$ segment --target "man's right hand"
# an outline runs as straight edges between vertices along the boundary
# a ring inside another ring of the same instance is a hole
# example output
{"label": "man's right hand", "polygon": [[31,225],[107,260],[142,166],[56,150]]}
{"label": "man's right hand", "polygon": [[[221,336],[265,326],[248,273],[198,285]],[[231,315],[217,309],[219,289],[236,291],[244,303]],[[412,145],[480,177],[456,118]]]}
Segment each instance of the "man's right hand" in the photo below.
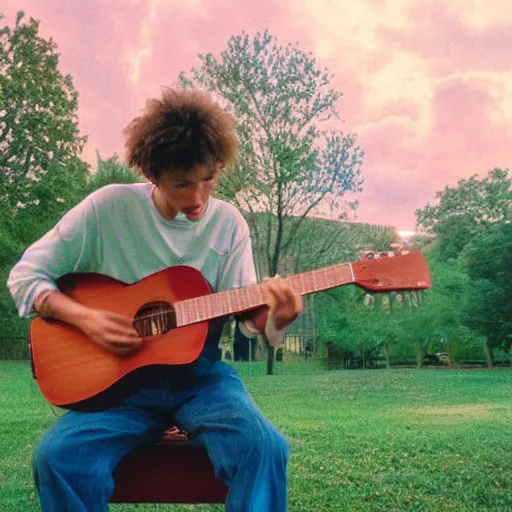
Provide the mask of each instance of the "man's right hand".
{"label": "man's right hand", "polygon": [[132,320],[128,317],[108,311],[91,308],[81,304],[62,292],[56,291],[44,292],[36,299],[35,308],[44,318],[54,318],[70,324],[78,328],[93,342],[105,349],[119,356],[127,356],[139,349],[143,341],[132,324]]}
{"label": "man's right hand", "polygon": [[144,341],[139,335],[134,327],[130,318],[109,311],[94,309],[90,309],[87,313],[82,315],[81,320],[77,326],[85,333],[90,340],[105,349],[119,356],[127,356],[139,349]]}

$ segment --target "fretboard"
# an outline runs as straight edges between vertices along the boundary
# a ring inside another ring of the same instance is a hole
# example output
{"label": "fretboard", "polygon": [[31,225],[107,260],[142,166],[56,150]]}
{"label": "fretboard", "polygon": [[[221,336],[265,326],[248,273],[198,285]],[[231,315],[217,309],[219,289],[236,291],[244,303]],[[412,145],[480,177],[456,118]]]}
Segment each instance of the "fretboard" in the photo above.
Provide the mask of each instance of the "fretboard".
{"label": "fretboard", "polygon": [[[180,327],[221,317],[233,315],[260,307],[266,304],[260,284],[179,301],[174,304],[177,326]],[[284,278],[289,283],[291,287],[301,295],[315,293],[354,282],[352,268],[350,263],[344,263],[298,274]]]}

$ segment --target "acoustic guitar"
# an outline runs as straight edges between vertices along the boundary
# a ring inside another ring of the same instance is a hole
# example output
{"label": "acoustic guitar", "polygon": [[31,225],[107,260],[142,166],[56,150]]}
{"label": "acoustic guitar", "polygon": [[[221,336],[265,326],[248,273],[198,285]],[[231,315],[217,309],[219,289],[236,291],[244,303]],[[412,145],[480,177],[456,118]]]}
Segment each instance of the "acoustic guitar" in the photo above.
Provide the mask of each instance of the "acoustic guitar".
{"label": "acoustic guitar", "polygon": [[[71,407],[100,394],[137,369],[153,365],[183,365],[195,361],[202,351],[208,331],[209,321],[243,313],[265,305],[260,284],[214,294],[210,285],[200,272],[186,265],[166,268],[133,284],[127,284],[103,275],[92,273],[67,274],[58,280],[59,289],[77,301],[87,306],[107,310],[133,318],[133,326],[145,340],[141,347],[129,356],[120,357],[102,348],[87,338],[83,332],[69,324],[56,320],[37,317],[30,323],[29,342],[33,372],[41,391],[48,401],[56,406]],[[370,292],[426,289],[431,286],[430,273],[423,254],[417,250],[385,253],[393,257],[369,259],[335,265],[286,277],[291,286],[302,295],[313,293],[348,284],[354,284]]]}

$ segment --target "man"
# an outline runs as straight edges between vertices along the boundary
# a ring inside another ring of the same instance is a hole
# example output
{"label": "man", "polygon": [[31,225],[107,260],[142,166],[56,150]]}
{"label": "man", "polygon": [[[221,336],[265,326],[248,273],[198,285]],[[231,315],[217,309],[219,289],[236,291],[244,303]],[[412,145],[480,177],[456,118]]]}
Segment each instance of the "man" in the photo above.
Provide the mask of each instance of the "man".
{"label": "man", "polygon": [[[55,281],[69,272],[97,272],[130,284],[169,266],[186,265],[199,269],[216,292],[251,285],[256,281],[249,229],[241,214],[232,206],[211,196],[221,173],[236,157],[236,134],[234,120],[203,92],[166,90],[161,100],[149,100],[145,112],[125,128],[128,162],[149,180],[145,183],[130,185],[110,185],[93,193],[64,216],[56,227],[27,249],[9,275],[8,285],[21,317],[35,311],[42,316],[68,322],[83,331],[92,342],[125,358],[145,343],[134,328],[131,319],[111,312],[85,307],[58,290]],[[286,511],[286,468],[289,449],[285,439],[261,413],[234,370],[220,361],[218,344],[219,322],[212,322],[206,346],[195,363],[181,366],[155,366],[144,369],[131,392],[105,409],[84,412],[73,410],[66,413],[44,435],[34,452],[34,474],[43,511],[106,511],[113,488],[112,473],[119,461],[139,444],[159,439],[166,428],[175,424],[189,433],[190,442],[206,448],[218,477],[229,486],[226,511]],[[280,343],[283,329],[302,311],[302,298],[279,277],[262,283],[267,307],[244,316],[240,325],[246,334],[264,333],[273,345]]]}

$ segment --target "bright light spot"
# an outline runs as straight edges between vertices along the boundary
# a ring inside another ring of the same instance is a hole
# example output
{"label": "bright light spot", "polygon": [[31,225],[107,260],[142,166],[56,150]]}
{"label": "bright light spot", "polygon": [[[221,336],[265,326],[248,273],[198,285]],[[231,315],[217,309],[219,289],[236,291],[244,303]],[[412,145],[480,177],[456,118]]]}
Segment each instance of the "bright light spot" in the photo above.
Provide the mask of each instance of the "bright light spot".
{"label": "bright light spot", "polygon": [[413,231],[399,230],[398,233],[399,236],[404,238],[412,236],[416,233]]}

